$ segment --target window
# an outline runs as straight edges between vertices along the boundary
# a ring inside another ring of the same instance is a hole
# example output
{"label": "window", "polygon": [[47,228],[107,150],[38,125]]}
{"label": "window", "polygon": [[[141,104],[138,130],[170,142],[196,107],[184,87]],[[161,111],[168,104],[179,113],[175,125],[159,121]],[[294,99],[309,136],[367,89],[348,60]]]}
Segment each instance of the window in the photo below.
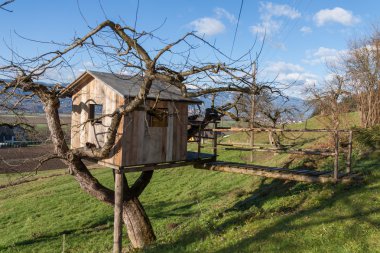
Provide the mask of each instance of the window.
{"label": "window", "polygon": [[90,119],[93,124],[100,124],[102,123],[102,119],[100,119],[103,113],[103,105],[101,104],[90,104],[89,107],[89,121]]}
{"label": "window", "polygon": [[168,109],[166,108],[156,108],[156,109],[149,111],[148,112],[148,123],[149,127],[167,127],[168,125]]}

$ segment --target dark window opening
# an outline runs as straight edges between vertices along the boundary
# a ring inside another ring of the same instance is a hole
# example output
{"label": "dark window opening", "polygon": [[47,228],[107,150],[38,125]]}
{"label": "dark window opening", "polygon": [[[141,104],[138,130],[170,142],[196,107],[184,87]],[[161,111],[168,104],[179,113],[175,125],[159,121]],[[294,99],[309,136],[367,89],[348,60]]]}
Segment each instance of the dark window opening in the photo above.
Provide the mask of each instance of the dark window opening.
{"label": "dark window opening", "polygon": [[148,112],[148,118],[147,116],[148,122],[148,126],[151,127],[167,127],[168,125],[168,109],[166,108],[158,108],[154,110]]}
{"label": "dark window opening", "polygon": [[94,124],[100,124],[102,123],[102,119],[101,118],[103,114],[103,105],[101,104],[90,104],[89,107],[89,120]]}

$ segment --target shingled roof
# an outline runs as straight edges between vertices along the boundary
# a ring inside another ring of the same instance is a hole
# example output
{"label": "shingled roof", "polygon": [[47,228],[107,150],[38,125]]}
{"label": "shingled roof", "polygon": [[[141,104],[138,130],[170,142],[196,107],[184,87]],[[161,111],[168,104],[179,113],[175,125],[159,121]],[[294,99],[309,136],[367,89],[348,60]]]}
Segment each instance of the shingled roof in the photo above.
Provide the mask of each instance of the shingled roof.
{"label": "shingled roof", "polygon": [[[134,97],[138,94],[142,81],[142,77],[138,76],[130,76],[111,73],[100,72],[94,71],[86,71],[66,88],[64,92],[70,94],[81,88],[77,86],[82,83],[84,83],[80,81],[90,77],[96,78],[111,88],[120,95],[126,97]],[[183,102],[194,103],[202,103],[202,101],[198,99],[194,98],[186,98],[182,96],[180,89],[168,83],[163,82],[158,80],[154,80],[149,93],[147,97],[149,99],[156,99],[158,95],[160,100],[166,100]]]}

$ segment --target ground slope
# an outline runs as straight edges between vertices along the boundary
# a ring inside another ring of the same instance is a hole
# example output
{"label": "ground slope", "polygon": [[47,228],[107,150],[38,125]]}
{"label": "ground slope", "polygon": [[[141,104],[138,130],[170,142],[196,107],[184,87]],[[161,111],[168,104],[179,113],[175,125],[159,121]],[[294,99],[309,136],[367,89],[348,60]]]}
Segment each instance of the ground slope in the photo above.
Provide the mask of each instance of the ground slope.
{"label": "ground slope", "polygon": [[[320,252],[380,252],[380,152],[375,152],[361,159],[355,159],[353,169],[364,176],[364,182],[348,185],[313,185],[260,178],[251,176],[199,170],[188,167],[156,171],[150,184],[142,195],[141,200],[154,226],[159,241],[143,252]],[[62,171],[45,171],[32,178],[39,180],[5,188],[0,190],[0,252],[110,252],[112,248],[113,214],[112,208],[101,203],[81,191],[74,179]],[[286,155],[261,156],[254,157],[260,162],[279,166],[290,157]],[[111,169],[95,169],[94,174],[99,180],[110,187],[114,184]],[[221,159],[237,160],[247,158],[243,153],[220,151]],[[314,119],[308,123],[318,127],[319,119]],[[129,174],[128,178],[131,183],[138,174]],[[6,183],[7,179],[5,175],[0,175],[0,182]],[[321,138],[308,139],[315,145]],[[257,136],[264,141],[266,136]],[[124,249],[129,243],[124,240]],[[233,140],[240,141],[238,136]],[[242,135],[241,140],[247,139]]]}
{"label": "ground slope", "polygon": [[[158,171],[154,175],[152,182],[143,194],[141,199],[153,223],[159,241],[146,252],[296,252],[380,252],[380,174],[378,170],[380,166],[379,154],[374,154],[370,158],[356,162],[356,168],[366,174],[366,179],[363,183],[352,185],[311,185],[273,180],[247,176],[198,170],[188,167]],[[0,252],[62,252],[63,247],[66,252],[110,252],[112,245],[112,209],[83,193],[70,175],[64,175],[6,188],[0,191]],[[112,186],[112,172],[107,169],[94,170],[96,176],[107,185]]]}

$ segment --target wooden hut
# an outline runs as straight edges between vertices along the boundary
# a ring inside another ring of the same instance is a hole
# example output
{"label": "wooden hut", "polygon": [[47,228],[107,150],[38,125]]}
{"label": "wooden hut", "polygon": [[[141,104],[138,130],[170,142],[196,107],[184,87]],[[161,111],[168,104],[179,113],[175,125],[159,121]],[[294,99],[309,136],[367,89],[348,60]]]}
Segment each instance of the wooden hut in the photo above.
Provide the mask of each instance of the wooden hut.
{"label": "wooden hut", "polygon": [[[170,84],[158,81],[154,81],[147,99],[144,104],[135,111],[127,115],[123,118],[118,130],[116,142],[109,157],[98,162],[111,167],[117,167],[140,164],[159,163],[186,159],[187,147],[187,134],[188,104],[201,103],[200,100],[182,97],[179,89]],[[65,89],[72,95],[72,109],[71,148],[77,148],[92,145],[99,147],[104,143],[107,129],[111,122],[111,118],[101,116],[112,113],[117,107],[127,103],[137,95],[142,82],[141,77],[91,71],[86,71]],[[156,109],[163,113],[161,118],[148,112],[154,104]]]}

